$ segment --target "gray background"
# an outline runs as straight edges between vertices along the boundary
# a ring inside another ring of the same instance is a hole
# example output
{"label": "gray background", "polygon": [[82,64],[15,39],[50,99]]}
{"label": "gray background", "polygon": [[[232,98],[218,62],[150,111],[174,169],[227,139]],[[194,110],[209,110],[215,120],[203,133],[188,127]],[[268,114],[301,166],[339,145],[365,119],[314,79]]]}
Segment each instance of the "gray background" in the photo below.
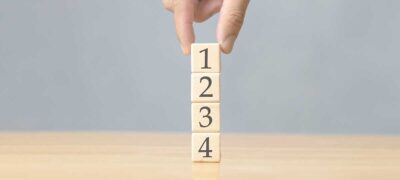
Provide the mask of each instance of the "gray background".
{"label": "gray background", "polygon": [[[182,55],[175,36],[172,15],[163,9],[160,1],[110,0],[93,1],[73,0],[0,0],[0,130],[121,130],[144,131],[190,131],[190,58]],[[315,1],[269,1],[253,0],[249,7],[245,23],[232,55],[222,55],[222,131],[229,132],[316,133],[359,133],[396,134],[400,132],[400,1],[333,0]],[[214,42],[217,16],[203,24],[196,24],[197,42]]]}

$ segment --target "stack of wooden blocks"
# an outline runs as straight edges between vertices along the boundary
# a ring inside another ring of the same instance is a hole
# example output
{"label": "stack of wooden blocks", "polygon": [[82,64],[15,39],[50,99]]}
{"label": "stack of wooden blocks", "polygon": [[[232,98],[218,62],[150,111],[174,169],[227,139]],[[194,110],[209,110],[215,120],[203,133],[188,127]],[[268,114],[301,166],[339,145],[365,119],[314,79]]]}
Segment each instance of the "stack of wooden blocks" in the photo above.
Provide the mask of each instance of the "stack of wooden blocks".
{"label": "stack of wooden blocks", "polygon": [[191,49],[191,98],[192,104],[191,108],[192,134],[192,161],[197,162],[220,162],[220,46],[216,43],[212,44],[192,44]]}

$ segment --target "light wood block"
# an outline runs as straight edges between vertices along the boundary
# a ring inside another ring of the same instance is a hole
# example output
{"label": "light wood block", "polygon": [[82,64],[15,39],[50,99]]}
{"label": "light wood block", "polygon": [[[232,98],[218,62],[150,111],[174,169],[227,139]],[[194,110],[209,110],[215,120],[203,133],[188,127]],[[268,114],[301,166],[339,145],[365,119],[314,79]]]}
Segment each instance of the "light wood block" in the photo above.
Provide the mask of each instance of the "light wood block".
{"label": "light wood block", "polygon": [[192,103],[192,109],[191,107],[192,115],[192,132],[219,132],[220,130],[220,103]]}
{"label": "light wood block", "polygon": [[192,161],[197,162],[219,162],[220,160],[220,133],[192,133]]}
{"label": "light wood block", "polygon": [[217,43],[204,43],[199,44],[192,44],[191,47],[191,58],[192,72],[203,73],[219,73],[220,71],[220,45]]}
{"label": "light wood block", "polygon": [[192,73],[191,78],[191,98],[192,102],[219,102],[220,100],[220,73]]}

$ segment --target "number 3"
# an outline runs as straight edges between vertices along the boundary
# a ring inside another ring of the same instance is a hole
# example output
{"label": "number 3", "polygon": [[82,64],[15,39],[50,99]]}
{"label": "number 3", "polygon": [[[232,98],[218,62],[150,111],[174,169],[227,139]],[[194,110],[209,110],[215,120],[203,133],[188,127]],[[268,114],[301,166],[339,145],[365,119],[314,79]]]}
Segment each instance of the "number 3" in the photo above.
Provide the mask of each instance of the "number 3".
{"label": "number 3", "polygon": [[202,116],[204,117],[202,118],[206,118],[208,119],[208,123],[207,125],[203,125],[200,121],[199,123],[200,127],[204,128],[210,126],[212,122],[212,117],[210,115],[211,111],[210,107],[204,106],[200,108],[200,113],[204,110],[208,111],[207,112],[207,114]]}

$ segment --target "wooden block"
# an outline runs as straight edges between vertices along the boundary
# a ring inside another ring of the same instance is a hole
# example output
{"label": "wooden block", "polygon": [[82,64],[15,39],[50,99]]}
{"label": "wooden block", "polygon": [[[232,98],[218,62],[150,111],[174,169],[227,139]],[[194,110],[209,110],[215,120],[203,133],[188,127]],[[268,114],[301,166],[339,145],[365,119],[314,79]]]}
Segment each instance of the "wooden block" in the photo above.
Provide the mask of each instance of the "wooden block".
{"label": "wooden block", "polygon": [[203,73],[219,73],[220,71],[220,45],[217,43],[204,43],[199,44],[192,44],[191,47],[191,62],[192,72]]}
{"label": "wooden block", "polygon": [[220,103],[192,103],[192,132],[219,132],[220,130]]}
{"label": "wooden block", "polygon": [[192,133],[192,161],[197,162],[220,162],[220,133]]}
{"label": "wooden block", "polygon": [[192,102],[219,102],[220,100],[220,73],[192,73],[191,78],[191,98]]}

